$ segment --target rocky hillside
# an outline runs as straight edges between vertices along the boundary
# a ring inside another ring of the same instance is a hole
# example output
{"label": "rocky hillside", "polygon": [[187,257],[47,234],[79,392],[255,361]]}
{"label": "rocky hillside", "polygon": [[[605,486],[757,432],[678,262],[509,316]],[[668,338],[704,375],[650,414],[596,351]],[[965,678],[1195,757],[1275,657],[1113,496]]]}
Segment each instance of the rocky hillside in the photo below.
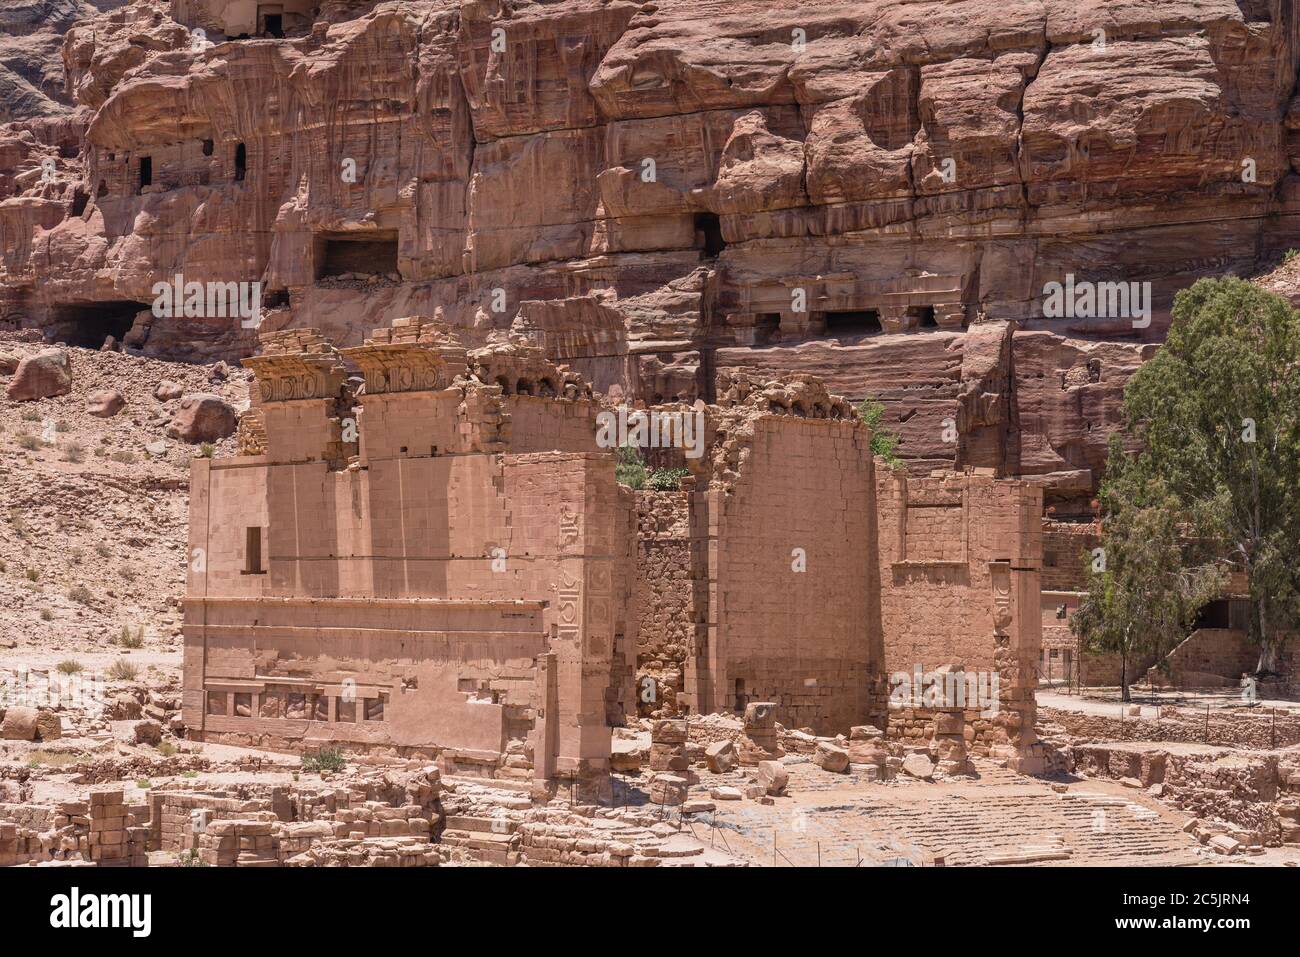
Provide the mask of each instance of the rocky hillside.
{"label": "rocky hillside", "polygon": [[[71,386],[68,393],[30,401],[2,401],[0,410],[0,646],[19,649],[5,659],[14,661],[30,653],[105,649],[126,630],[143,636],[146,648],[177,641],[185,571],[189,459],[208,450],[167,436],[167,428],[188,393],[218,394],[238,408],[247,404],[247,373],[69,347]],[[47,346],[10,337],[0,339],[0,382],[13,386],[15,361],[38,354]],[[234,437],[213,444],[216,455],[233,452]],[[99,416],[118,403],[104,394],[118,394],[121,409],[107,418]]]}

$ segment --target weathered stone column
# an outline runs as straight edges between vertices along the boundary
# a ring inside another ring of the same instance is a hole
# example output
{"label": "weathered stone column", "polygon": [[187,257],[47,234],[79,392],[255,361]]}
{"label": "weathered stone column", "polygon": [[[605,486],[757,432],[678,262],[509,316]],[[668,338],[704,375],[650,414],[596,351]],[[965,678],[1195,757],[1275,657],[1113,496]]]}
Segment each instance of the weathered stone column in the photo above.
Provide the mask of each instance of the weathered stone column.
{"label": "weathered stone column", "polygon": [[775,702],[752,702],[746,705],[744,719],[744,732],[737,740],[740,764],[744,766],[756,766],[762,761],[779,759],[785,754],[777,739],[775,716]]}

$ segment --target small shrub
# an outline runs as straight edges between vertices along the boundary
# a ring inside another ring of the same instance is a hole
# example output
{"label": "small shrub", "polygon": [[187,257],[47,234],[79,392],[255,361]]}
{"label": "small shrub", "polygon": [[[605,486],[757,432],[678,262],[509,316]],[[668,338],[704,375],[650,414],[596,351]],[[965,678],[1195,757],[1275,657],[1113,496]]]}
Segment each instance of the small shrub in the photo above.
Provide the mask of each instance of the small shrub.
{"label": "small shrub", "polygon": [[142,647],[144,643],[144,630],[142,625],[137,627],[137,631],[133,634],[128,626],[123,625],[122,630],[118,638],[118,644],[124,648],[133,649],[138,649]]}
{"label": "small shrub", "polygon": [[118,568],[118,572],[119,576],[126,581],[133,582],[137,576],[135,569],[130,564],[124,564]]}
{"label": "small shrub", "polygon": [[84,461],[85,455],[85,447],[79,443],[71,442],[64,446],[63,453],[61,457],[63,461],[74,463],[80,463]]}
{"label": "small shrub", "polygon": [[66,420],[58,420],[55,424],[55,430],[60,433],[67,432],[70,427]]}
{"label": "small shrub", "polygon": [[162,756],[171,756],[177,753],[177,748],[170,741],[161,741],[156,749]]}
{"label": "small shrub", "polygon": [[96,554],[101,558],[106,558],[110,557],[112,553],[110,548],[106,545],[102,543],[98,543],[95,547]]}
{"label": "small shrub", "polygon": [[134,680],[138,674],[138,668],[133,664],[121,658],[117,658],[113,663],[108,670],[108,678],[115,680]]}
{"label": "small shrub", "polygon": [[26,569],[25,575],[28,580],[34,582],[39,580],[40,576],[40,572],[38,569],[30,567]]}
{"label": "small shrub", "polygon": [[147,778],[138,778],[135,782],[136,786],[141,789],[146,790],[151,789],[151,781]]}
{"label": "small shrub", "polygon": [[131,451],[116,451],[109,456],[112,461],[127,464],[132,464],[136,461],[136,457]]}
{"label": "small shrub", "polygon": [[92,595],[88,588],[82,584],[77,584],[68,589],[67,597],[72,600],[84,604],[89,604],[92,599]]}
{"label": "small shrub", "polygon": [[346,763],[341,749],[323,747],[314,752],[307,752],[302,755],[301,764],[302,769],[309,772],[330,771],[338,771],[343,769]]}
{"label": "small shrub", "polygon": [[647,484],[648,488],[655,491],[671,491],[680,490],[681,480],[689,474],[688,469],[676,468],[656,469],[650,472]]}
{"label": "small shrub", "polygon": [[893,469],[903,468],[903,463],[896,452],[900,437],[882,426],[885,410],[884,405],[870,396],[862,400],[856,410],[860,419],[870,428],[872,433],[870,444],[872,454],[884,460],[887,465]]}
{"label": "small shrub", "polygon": [[20,433],[17,438],[18,445],[25,450],[32,451],[42,448],[43,444],[38,437],[25,433]]}
{"label": "small shrub", "polygon": [[80,662],[73,659],[66,659],[57,663],[56,667],[59,672],[65,674],[74,674],[82,672],[84,668]]}
{"label": "small shrub", "polygon": [[23,420],[29,422],[37,422],[41,421],[41,415],[39,411],[35,409],[28,409],[23,411],[22,418]]}
{"label": "small shrub", "polygon": [[54,620],[54,614],[49,608],[43,608],[40,612],[40,617],[42,621],[49,622]]}
{"label": "small shrub", "polygon": [[[189,770],[181,772],[181,776],[187,778],[195,778],[198,776],[198,772],[193,770]],[[167,742],[163,742],[163,744],[168,744]],[[161,744],[159,750],[161,750],[162,748]]]}
{"label": "small shrub", "polygon": [[213,444],[208,442],[205,442],[200,444],[199,452],[199,456],[207,458],[212,458],[216,449]]}
{"label": "small shrub", "polygon": [[622,446],[617,450],[616,481],[635,490],[639,490],[645,486],[648,476],[648,472],[639,450],[633,446]]}
{"label": "small shrub", "polygon": [[186,867],[207,867],[212,866],[199,857],[197,851],[192,849],[178,856],[179,866]]}

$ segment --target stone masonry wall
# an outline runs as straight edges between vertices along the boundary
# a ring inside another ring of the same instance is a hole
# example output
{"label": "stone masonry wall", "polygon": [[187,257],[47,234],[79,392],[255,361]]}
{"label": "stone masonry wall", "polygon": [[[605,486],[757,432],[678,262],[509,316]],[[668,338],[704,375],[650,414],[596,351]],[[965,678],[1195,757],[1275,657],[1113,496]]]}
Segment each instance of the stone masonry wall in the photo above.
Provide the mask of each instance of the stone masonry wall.
{"label": "stone masonry wall", "polygon": [[873,597],[879,592],[872,560],[876,538],[874,474],[867,430],[858,422],[773,415],[755,419],[752,438],[741,455],[739,475],[729,487],[715,487],[697,498],[695,517],[700,536],[707,537],[710,563],[709,631],[702,710],[729,709],[753,701],[773,701],[781,724],[833,733],[870,720],[882,703],[871,698],[880,663],[880,626]]}

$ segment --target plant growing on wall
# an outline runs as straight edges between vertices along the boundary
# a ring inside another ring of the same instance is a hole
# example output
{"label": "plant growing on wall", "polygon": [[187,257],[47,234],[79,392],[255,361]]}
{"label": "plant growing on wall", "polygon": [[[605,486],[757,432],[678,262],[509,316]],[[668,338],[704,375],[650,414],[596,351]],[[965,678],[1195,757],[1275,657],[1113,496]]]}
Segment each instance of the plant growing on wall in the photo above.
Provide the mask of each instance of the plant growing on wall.
{"label": "plant growing on wall", "polygon": [[617,449],[616,476],[616,481],[635,490],[639,490],[645,486],[648,475],[648,471],[639,450],[635,446],[625,445]]}
{"label": "plant growing on wall", "polygon": [[873,455],[883,459],[890,467],[896,469],[901,468],[903,464],[897,453],[899,438],[896,433],[884,428],[882,424],[885,412],[884,405],[872,397],[866,396],[855,410],[862,422],[868,426],[872,434],[870,446]]}

